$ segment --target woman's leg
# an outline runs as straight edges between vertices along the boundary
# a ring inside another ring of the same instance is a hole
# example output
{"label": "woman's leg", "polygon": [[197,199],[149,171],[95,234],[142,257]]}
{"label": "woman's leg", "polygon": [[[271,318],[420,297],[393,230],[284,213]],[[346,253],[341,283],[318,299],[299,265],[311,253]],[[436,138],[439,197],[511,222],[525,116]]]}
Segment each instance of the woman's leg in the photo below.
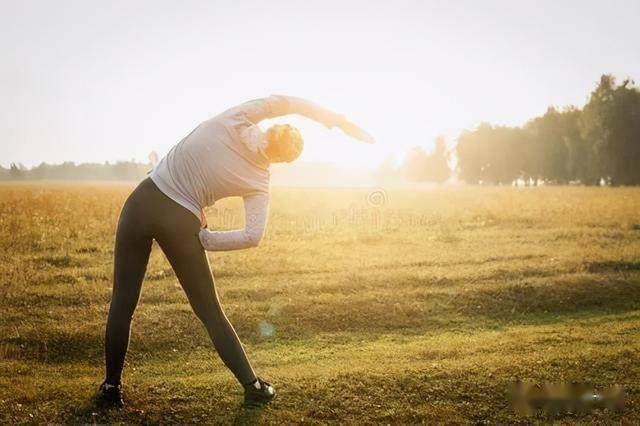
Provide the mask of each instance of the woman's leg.
{"label": "woman's leg", "polygon": [[232,372],[240,383],[247,384],[256,381],[256,376],[239,339],[233,327],[227,318],[220,304],[206,254],[200,243],[197,235],[200,225],[194,214],[179,206],[187,217],[174,217],[167,226],[172,226],[171,230],[155,237],[171,264],[182,286],[195,313],[205,326],[214,346],[223,362]]}
{"label": "woman's leg", "polygon": [[106,375],[106,382],[110,384],[119,384],[129,341],[131,323],[133,314],[138,302],[151,248],[152,241],[151,237],[144,234],[141,222],[142,216],[136,207],[137,203],[131,198],[135,196],[135,192],[123,207],[117,228],[114,255],[114,280],[112,298],[107,323],[105,341]]}

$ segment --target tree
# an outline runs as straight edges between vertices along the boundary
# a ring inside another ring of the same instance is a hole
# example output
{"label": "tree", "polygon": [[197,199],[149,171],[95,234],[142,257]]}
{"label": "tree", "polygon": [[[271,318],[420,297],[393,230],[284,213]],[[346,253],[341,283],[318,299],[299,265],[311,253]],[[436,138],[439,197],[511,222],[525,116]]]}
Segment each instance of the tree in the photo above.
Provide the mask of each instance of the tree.
{"label": "tree", "polygon": [[542,179],[551,180],[560,183],[565,183],[568,179],[566,167],[567,161],[567,148],[564,142],[564,138],[565,134],[563,126],[563,119],[562,114],[553,107],[549,107],[545,114],[532,120],[525,125],[525,129],[528,133],[529,154],[531,155],[531,162],[532,168],[529,172],[534,179]]}
{"label": "tree", "polygon": [[445,142],[443,137],[438,137],[435,142],[435,148],[433,153],[429,154],[420,147],[416,147],[408,153],[402,166],[403,175],[410,181],[415,182],[423,182],[427,181],[432,182],[442,183],[450,177],[451,171],[448,165],[448,154]]}
{"label": "tree", "polygon": [[590,143],[592,147],[591,167],[595,170],[597,175],[610,178],[614,184],[636,184],[640,183],[640,125],[640,92],[631,80],[626,79],[620,86],[616,86],[614,77],[610,75],[603,75],[597,87],[591,94],[588,102],[584,108],[580,125],[582,137]]}
{"label": "tree", "polygon": [[580,123],[582,112],[579,108],[569,107],[563,111],[562,115],[563,123],[563,141],[566,148],[566,155],[565,168],[567,179],[571,181],[578,181],[584,184],[592,184],[596,179],[590,166],[592,159],[592,148],[588,142],[582,138],[580,131]]}
{"label": "tree", "polygon": [[525,146],[526,136],[521,129],[501,126],[495,127],[483,122],[475,131],[464,131],[458,139],[457,150],[459,175],[462,180],[468,183],[509,184],[523,175],[526,163],[525,158]]}
{"label": "tree", "polygon": [[411,182],[418,182],[427,181],[429,176],[428,168],[429,166],[429,157],[422,147],[417,147],[409,151],[405,159],[402,167],[404,176]]}
{"label": "tree", "polygon": [[400,175],[399,166],[395,156],[391,155],[373,172],[373,176],[377,179],[383,182],[387,182],[392,181],[399,179]]}
{"label": "tree", "polygon": [[458,170],[459,176],[464,182],[475,184],[480,183],[483,179],[485,170],[490,164],[489,156],[490,134],[493,129],[491,125],[487,123],[481,123],[479,127],[474,131],[463,131],[459,137],[456,148],[458,157]]}
{"label": "tree", "polygon": [[23,178],[25,174],[24,167],[21,167],[22,165],[19,166],[14,163],[11,163],[10,166],[9,171],[9,175],[10,179],[14,179],[15,180]]}
{"label": "tree", "polygon": [[449,156],[446,145],[445,140],[443,136],[438,136],[435,141],[435,147],[434,152],[430,159],[431,164],[429,168],[430,180],[438,183],[442,183],[449,179],[451,172],[448,162]]}

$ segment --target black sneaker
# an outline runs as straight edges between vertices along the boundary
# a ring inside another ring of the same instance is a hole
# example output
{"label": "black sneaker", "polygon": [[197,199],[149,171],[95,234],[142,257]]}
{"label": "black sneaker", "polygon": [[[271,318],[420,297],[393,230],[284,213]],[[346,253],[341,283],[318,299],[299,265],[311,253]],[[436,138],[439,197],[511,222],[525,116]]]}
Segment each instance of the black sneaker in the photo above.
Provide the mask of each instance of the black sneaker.
{"label": "black sneaker", "polygon": [[121,384],[113,385],[103,382],[100,386],[98,390],[97,398],[97,403],[100,407],[107,408],[122,408],[124,404],[122,396]]}
{"label": "black sneaker", "polygon": [[266,382],[259,378],[257,378],[257,381],[252,384],[245,385],[244,401],[246,405],[259,405],[268,402],[274,398],[276,394],[276,392],[272,385]]}

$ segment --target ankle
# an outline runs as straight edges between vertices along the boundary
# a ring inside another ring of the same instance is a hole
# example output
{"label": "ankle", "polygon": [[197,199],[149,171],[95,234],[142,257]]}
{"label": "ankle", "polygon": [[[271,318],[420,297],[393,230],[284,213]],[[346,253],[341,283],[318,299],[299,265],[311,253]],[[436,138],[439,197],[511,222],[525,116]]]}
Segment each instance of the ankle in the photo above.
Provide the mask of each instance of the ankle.
{"label": "ankle", "polygon": [[108,380],[106,380],[102,383],[108,387],[121,387],[121,382],[120,380],[114,381]]}
{"label": "ankle", "polygon": [[256,377],[255,379],[242,385],[246,388],[255,387],[256,389],[260,389],[260,382],[258,378]]}

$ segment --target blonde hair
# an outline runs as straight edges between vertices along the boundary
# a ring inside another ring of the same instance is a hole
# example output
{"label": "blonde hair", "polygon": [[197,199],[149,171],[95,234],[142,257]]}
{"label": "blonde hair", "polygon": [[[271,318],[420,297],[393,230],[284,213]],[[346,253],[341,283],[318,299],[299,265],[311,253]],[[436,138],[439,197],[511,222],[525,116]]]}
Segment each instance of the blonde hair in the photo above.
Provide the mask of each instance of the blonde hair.
{"label": "blonde hair", "polygon": [[295,127],[287,124],[281,125],[274,125],[269,128],[266,133],[266,139],[268,143],[265,151],[269,158],[274,162],[289,162],[293,161],[299,157],[303,150],[304,142],[300,133]]}

